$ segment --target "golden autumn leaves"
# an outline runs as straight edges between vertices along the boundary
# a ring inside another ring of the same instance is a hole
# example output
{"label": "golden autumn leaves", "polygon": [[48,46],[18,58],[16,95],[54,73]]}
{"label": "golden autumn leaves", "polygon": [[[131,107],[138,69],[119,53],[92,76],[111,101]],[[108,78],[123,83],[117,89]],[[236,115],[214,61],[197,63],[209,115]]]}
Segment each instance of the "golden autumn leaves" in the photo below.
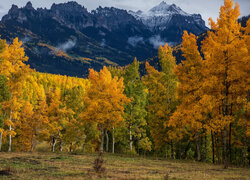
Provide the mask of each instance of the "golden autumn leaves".
{"label": "golden autumn leaves", "polygon": [[171,147],[171,157],[174,158],[178,143],[184,139],[188,141],[195,141],[197,160],[201,160],[201,153],[200,140],[204,138],[205,146],[210,142],[213,150],[213,160],[220,160],[222,153],[225,166],[231,157],[231,146],[236,145],[242,149],[244,159],[246,155],[247,139],[250,135],[249,124],[249,96],[250,20],[244,29],[237,21],[239,14],[239,8],[238,4],[233,8],[233,0],[225,0],[217,22],[210,20],[211,27],[202,43],[200,51],[197,43],[197,39],[195,35],[184,32],[181,47],[182,55],[184,59],[181,64],[177,65],[173,56],[173,49],[167,45],[159,47],[158,53],[161,70],[156,69],[147,62],[145,64],[147,74],[141,78],[139,71],[140,63],[136,60],[125,68],[104,67],[99,73],[90,68],[88,79],[38,73],[31,71],[25,63],[28,60],[20,43],[16,38],[10,46],[2,40],[0,44],[0,51],[1,75],[5,76],[9,94],[2,103],[1,113],[5,120],[4,126],[0,126],[1,137],[9,140],[9,150],[11,150],[12,138],[17,134],[19,135],[13,140],[17,148],[24,151],[34,150],[38,140],[50,142],[53,152],[59,145],[61,151],[64,147],[68,151],[72,151],[82,146],[83,150],[87,147],[92,151],[97,150],[100,142],[100,150],[104,151],[104,133],[106,137],[106,151],[108,152],[110,133],[112,137],[112,153],[117,139],[132,151],[135,147],[149,151]]}
{"label": "golden autumn leaves", "polygon": [[123,121],[124,105],[130,101],[123,92],[124,91],[123,78],[118,79],[116,75],[113,79],[109,70],[104,66],[102,70],[99,73],[90,68],[89,73],[89,79],[92,85],[87,93],[85,101],[87,109],[85,113],[83,113],[83,119],[93,122],[97,124],[100,130],[101,134],[101,152],[103,152],[104,136],[104,129],[115,128],[120,121]]}
{"label": "golden autumn leaves", "polygon": [[[238,4],[233,8],[233,0],[225,0],[224,6],[221,7],[220,15],[216,24],[211,18],[210,21],[212,31],[208,31],[207,38],[202,42],[201,51],[204,56],[204,61],[201,56],[196,45],[196,39],[194,35],[189,35],[184,31],[183,41],[181,49],[186,60],[176,70],[179,82],[178,93],[181,102],[170,121],[172,126],[186,128],[198,137],[202,131],[205,136],[207,132],[218,133],[222,133],[223,159],[225,167],[227,166],[228,156],[227,147],[231,148],[232,125],[241,124],[245,127],[243,131],[245,137],[249,134],[249,122],[247,122],[247,111],[246,106],[249,102],[249,43],[249,33],[245,30],[249,28],[250,22],[248,21],[246,29],[241,27],[237,20],[240,14]],[[239,115],[239,111],[246,115]],[[242,143],[245,147],[247,142]]]}
{"label": "golden autumn leaves", "polygon": [[[55,75],[37,73],[30,69],[25,63],[29,59],[25,54],[21,41],[20,43],[16,37],[11,45],[7,45],[6,41],[1,40],[1,44],[3,44],[3,49],[1,49],[0,57],[1,61],[0,71],[0,75],[6,79],[6,85],[8,93],[2,94],[3,88],[1,90],[1,95],[4,97],[1,103],[1,116],[4,122],[0,124],[1,136],[1,141],[0,145],[2,145],[2,140],[8,140],[9,151],[12,151],[12,144],[14,143],[16,149],[24,151],[33,151],[37,144],[38,140],[41,140],[51,142],[62,141],[65,135],[61,132],[68,126],[70,120],[73,121],[77,118],[72,110],[75,107],[65,108],[66,101],[68,101],[67,96],[64,97],[62,93],[70,90],[76,87],[83,91],[89,86],[89,82],[86,80],[77,78]],[[82,101],[78,103],[78,107],[81,107]],[[54,150],[54,144],[52,142],[52,149]]]}

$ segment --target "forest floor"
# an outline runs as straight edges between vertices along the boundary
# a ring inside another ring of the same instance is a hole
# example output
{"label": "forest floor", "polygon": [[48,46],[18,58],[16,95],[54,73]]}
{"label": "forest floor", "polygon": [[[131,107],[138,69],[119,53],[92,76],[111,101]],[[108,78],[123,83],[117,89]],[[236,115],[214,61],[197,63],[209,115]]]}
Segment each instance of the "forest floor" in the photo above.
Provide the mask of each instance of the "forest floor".
{"label": "forest floor", "polygon": [[64,153],[59,154],[53,153],[8,153],[0,152],[0,179],[64,179],[139,179],[176,179],[209,180],[215,179],[228,180],[245,180],[250,179],[250,168],[244,168],[230,167],[227,169],[223,169],[222,165],[215,165],[206,163],[190,161],[170,160],[157,160],[152,158],[132,157],[121,155],[104,154],[104,161],[103,166],[106,172],[97,174],[94,170],[93,166],[95,160],[98,156],[98,154],[81,154],[76,155]]}

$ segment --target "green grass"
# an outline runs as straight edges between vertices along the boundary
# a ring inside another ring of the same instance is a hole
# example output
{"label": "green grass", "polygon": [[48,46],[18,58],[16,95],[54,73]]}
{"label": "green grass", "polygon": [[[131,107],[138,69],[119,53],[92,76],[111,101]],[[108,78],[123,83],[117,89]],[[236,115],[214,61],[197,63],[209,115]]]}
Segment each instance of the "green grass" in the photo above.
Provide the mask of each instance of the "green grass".
{"label": "green grass", "polygon": [[[93,166],[93,162],[99,156],[96,154],[91,154],[75,155],[64,153],[57,154],[55,153],[0,153],[0,175],[0,179],[65,179],[162,179],[166,178],[179,180],[183,179],[200,180],[211,180],[215,179],[228,180],[239,180],[250,179],[250,172],[249,168],[244,168],[230,167],[227,169],[223,169],[222,165],[216,165],[205,163],[189,161],[167,160],[159,160],[151,158],[134,157],[106,154],[104,154],[104,165],[106,172],[102,174],[95,173]],[[8,172],[10,175],[2,175],[1,171]]]}

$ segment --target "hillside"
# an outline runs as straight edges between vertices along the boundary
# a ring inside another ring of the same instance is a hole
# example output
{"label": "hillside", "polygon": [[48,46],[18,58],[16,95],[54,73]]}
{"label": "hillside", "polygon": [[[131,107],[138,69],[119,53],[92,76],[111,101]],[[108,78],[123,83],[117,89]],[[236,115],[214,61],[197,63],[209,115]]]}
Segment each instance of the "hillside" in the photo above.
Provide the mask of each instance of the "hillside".
{"label": "hillside", "polygon": [[[9,10],[8,14],[3,17],[0,23],[0,33],[2,38],[10,42],[16,37],[23,41],[26,52],[30,59],[29,62],[30,66],[41,72],[47,72],[57,74],[76,76],[84,76],[88,73],[88,69],[91,68],[98,70],[104,65],[118,65],[123,66],[131,63],[135,56],[141,61],[154,57],[157,53],[158,46],[167,42],[172,45],[180,43],[183,31],[184,29],[197,35],[207,30],[205,24],[200,15],[187,14],[175,5],[170,5],[164,4],[165,8],[160,8],[162,3],[152,8],[150,12],[150,17],[145,21],[136,14],[121,9],[104,7],[100,7],[90,12],[83,6],[75,2],[71,2],[59,4],[53,4],[50,9],[34,8],[29,1],[25,7],[20,8],[15,5]],[[149,23],[150,18],[163,20],[153,26]]]}

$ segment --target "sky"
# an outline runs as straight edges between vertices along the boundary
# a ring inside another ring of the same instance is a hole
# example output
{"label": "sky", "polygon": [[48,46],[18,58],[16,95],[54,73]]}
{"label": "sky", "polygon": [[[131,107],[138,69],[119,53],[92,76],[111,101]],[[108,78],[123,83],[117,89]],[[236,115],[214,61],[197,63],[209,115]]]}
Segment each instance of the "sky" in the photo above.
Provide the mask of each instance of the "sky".
{"label": "sky", "polygon": [[[170,4],[174,3],[188,13],[197,13],[201,14],[203,19],[205,20],[208,26],[208,17],[212,17],[215,21],[218,16],[220,7],[223,3],[224,0],[165,0],[166,3]],[[146,11],[159,4],[162,0],[73,0],[86,7],[90,11],[100,6],[105,7],[105,6],[109,7],[113,6],[118,8],[136,11],[139,10]],[[0,0],[0,20],[3,15],[7,14],[9,9],[10,9],[12,4],[16,4],[19,7],[23,7],[29,0]],[[32,3],[35,8],[42,7],[50,8],[53,3],[60,3],[69,1],[71,0],[30,0]],[[250,15],[250,0],[234,0],[234,2],[238,2],[240,6],[241,16]]]}

